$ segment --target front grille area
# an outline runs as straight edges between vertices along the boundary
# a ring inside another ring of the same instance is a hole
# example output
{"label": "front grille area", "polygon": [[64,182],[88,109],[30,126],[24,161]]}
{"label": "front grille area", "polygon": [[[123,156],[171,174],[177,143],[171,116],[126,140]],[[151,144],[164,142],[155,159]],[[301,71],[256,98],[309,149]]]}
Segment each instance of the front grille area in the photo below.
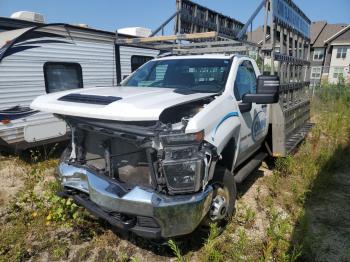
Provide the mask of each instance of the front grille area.
{"label": "front grille area", "polygon": [[[85,132],[84,145],[86,164],[87,165],[96,169],[112,178],[114,178],[123,183],[131,187],[136,186],[142,186],[149,187],[152,185],[151,174],[151,170],[147,160],[147,157],[145,149],[140,148],[126,140],[105,135],[94,132]],[[109,173],[107,159],[109,156],[111,173]],[[108,154],[106,154],[106,150],[108,150]]]}

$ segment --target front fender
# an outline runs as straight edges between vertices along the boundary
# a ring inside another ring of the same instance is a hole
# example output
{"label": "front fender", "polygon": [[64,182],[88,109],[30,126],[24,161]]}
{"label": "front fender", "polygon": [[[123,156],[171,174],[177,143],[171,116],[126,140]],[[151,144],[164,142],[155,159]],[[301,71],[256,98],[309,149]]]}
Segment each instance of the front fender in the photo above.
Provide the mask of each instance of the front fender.
{"label": "front fender", "polygon": [[194,133],[199,131],[204,130],[205,134],[205,141],[212,144],[217,148],[217,152],[220,154],[224,148],[231,138],[234,138],[237,142],[239,138],[239,132],[241,125],[239,117],[239,113],[232,97],[223,97],[223,96],[216,99],[190,120],[188,124],[186,129],[186,133]]}
{"label": "front fender", "polygon": [[222,151],[230,140],[230,139],[234,138],[234,141],[239,141],[239,133],[240,127],[241,125],[238,117],[237,112],[229,112],[229,113],[222,117],[222,118],[205,138],[206,140],[215,146],[216,146],[218,153],[221,153]]}

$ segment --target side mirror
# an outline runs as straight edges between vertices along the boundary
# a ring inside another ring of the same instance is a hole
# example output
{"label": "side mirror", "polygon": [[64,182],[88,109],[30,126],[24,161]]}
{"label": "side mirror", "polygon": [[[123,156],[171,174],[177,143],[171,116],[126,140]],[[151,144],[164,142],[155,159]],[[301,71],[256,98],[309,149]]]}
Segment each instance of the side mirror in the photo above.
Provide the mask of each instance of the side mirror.
{"label": "side mirror", "polygon": [[270,76],[262,75],[258,77],[257,82],[257,87],[256,94],[247,94],[243,96],[242,101],[244,103],[268,104],[271,104],[278,103],[279,99],[279,91],[280,81],[278,76]]}

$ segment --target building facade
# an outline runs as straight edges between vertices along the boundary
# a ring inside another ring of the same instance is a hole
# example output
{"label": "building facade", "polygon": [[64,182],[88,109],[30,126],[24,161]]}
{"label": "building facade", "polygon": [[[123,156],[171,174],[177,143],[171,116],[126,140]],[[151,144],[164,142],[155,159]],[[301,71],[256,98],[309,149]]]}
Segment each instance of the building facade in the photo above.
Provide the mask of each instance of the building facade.
{"label": "building facade", "polygon": [[350,84],[350,25],[349,25],[325,41],[327,48],[327,56],[325,60],[325,69],[323,73],[322,79],[327,79],[329,82],[334,84],[343,81],[348,84]]}
{"label": "building facade", "polygon": [[[310,66],[307,71],[307,78],[310,82],[311,86],[319,86],[323,80],[324,81],[334,84],[344,81],[350,85],[350,25],[344,24],[328,24],[325,20],[311,23],[311,30],[310,41],[311,45],[310,54]],[[262,45],[263,39],[263,27],[259,27],[254,31],[248,33],[248,40]]]}
{"label": "building facade", "polygon": [[350,62],[350,26],[345,24],[328,24],[324,21],[312,23],[311,32],[311,51],[310,82],[313,87],[319,85],[323,81],[335,84],[344,81],[350,84],[350,76],[349,72]]}

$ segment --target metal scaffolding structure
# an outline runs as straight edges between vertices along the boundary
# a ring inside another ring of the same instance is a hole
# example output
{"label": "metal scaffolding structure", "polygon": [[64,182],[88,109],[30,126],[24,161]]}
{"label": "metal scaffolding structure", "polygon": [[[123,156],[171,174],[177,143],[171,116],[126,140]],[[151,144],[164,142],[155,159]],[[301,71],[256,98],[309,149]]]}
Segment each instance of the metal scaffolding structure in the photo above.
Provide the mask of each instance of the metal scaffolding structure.
{"label": "metal scaffolding structure", "polygon": [[[310,119],[310,105],[309,82],[307,81],[307,68],[310,64],[310,27],[311,21],[305,15],[292,1],[282,0],[266,0],[265,5],[265,11],[264,38],[261,50],[263,61],[267,58],[270,60],[270,73],[273,75],[278,74],[281,82],[280,91],[280,103],[272,105],[272,130],[273,134],[272,149],[274,156],[285,156],[292,151],[302,141],[312,125],[309,121]],[[299,25],[304,24],[304,26]]]}
{"label": "metal scaffolding structure", "polygon": [[[285,156],[292,152],[304,138],[312,126],[310,122],[310,96],[307,69],[310,64],[310,19],[290,0],[263,0],[251,17],[247,21],[246,25],[239,24],[239,30],[231,30],[231,36],[226,29],[230,18],[224,17],[226,22],[220,22],[217,18],[216,31],[207,31],[215,26],[208,19],[211,11],[188,0],[177,0],[177,11],[171,18],[176,18],[175,27],[175,35],[167,36],[153,36],[146,38],[122,39],[116,38],[116,45],[127,45],[157,49],[175,55],[204,54],[216,53],[249,55],[253,52],[262,58],[262,72],[266,72],[266,61],[269,61],[269,74],[279,76],[281,84],[280,89],[280,100],[278,104],[272,105],[271,115],[272,137],[272,146],[271,151],[275,157]],[[263,8],[265,13],[264,28],[264,38],[262,46],[243,40],[247,29],[254,19]],[[189,13],[194,14],[190,24],[187,20],[187,28],[183,29],[184,14],[189,15]],[[168,20],[154,32],[159,32],[172,19]],[[202,20],[196,19],[201,8]],[[212,13],[219,17],[219,13]],[[205,23],[199,23],[204,19]],[[202,24],[200,28],[197,23]],[[235,27],[230,25],[231,29]]]}
{"label": "metal scaffolding structure", "polygon": [[200,5],[189,0],[176,0],[176,4],[177,12],[174,31],[175,34],[192,33],[198,33],[202,32],[215,31],[224,36],[231,39],[236,38],[238,34],[244,26],[243,23],[235,19],[219,13],[215,11]]}

